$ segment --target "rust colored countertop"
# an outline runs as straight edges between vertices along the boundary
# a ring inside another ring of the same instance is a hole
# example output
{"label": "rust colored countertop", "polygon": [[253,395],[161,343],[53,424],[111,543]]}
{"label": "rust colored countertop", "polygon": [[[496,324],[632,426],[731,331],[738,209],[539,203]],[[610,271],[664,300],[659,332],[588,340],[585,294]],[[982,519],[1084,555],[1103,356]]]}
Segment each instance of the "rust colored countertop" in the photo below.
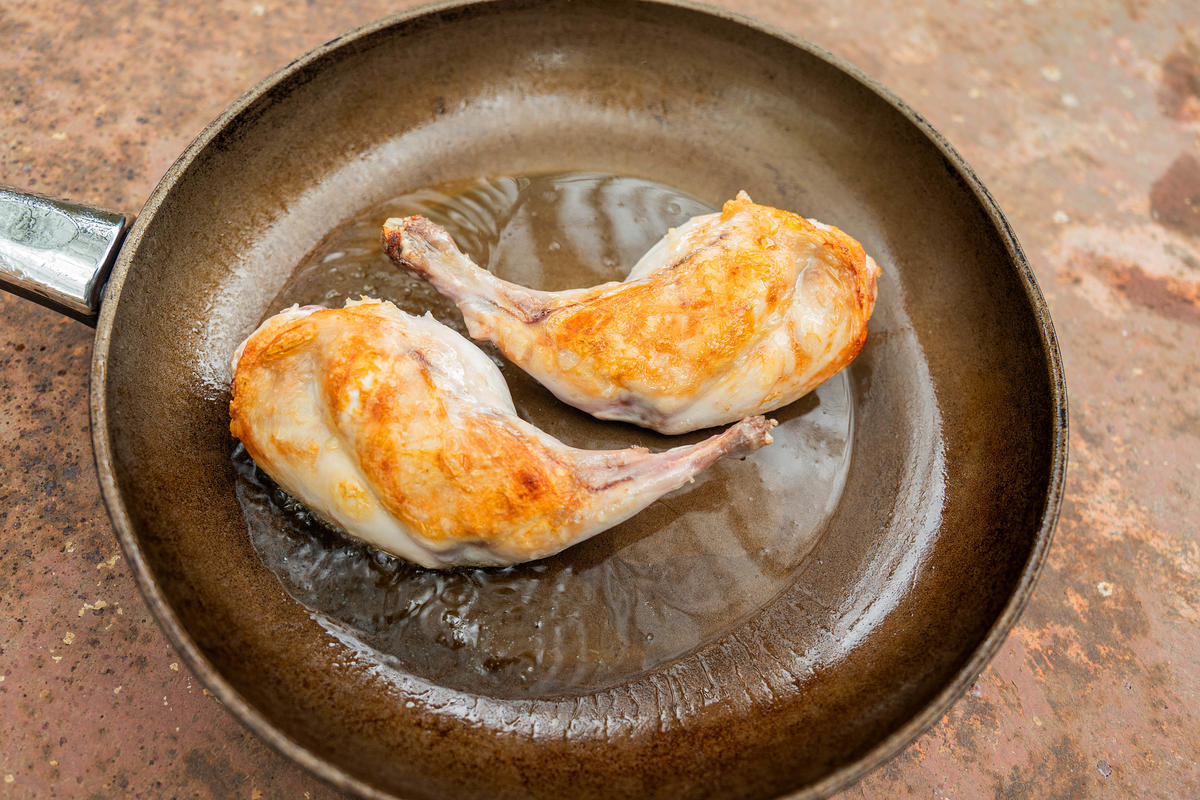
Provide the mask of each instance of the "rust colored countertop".
{"label": "rust colored countertop", "polygon": [[[874,0],[847,5],[829,0],[726,0],[720,3],[797,33],[854,62],[905,98],[957,147],[1005,209],[1033,264],[1057,325],[1070,389],[1071,451],[1063,516],[1040,583],[1024,615],[990,666],[942,720],[896,758],[842,794],[851,797],[1200,797],[1200,277],[1200,19],[1189,2],[1003,3],[930,2],[927,8]],[[4,295],[0,310],[0,797],[337,797],[335,792],[258,741],[202,689],[166,641],[142,601],[102,506],[90,450],[87,389],[92,330],[27,302]],[[348,0],[338,3],[224,0],[214,4],[9,0],[0,10],[0,182],[135,213],[167,167],[208,120],[259,78],[345,30],[411,4],[392,0]]]}

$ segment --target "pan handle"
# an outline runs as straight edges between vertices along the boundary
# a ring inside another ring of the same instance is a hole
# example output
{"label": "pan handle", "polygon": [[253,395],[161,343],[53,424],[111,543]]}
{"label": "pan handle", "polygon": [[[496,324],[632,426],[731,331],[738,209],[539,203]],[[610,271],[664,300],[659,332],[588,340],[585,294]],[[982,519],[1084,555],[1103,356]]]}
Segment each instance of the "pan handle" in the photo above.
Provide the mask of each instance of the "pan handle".
{"label": "pan handle", "polygon": [[105,282],[127,228],[125,215],[89,206],[52,199],[0,185],[0,287],[91,325],[95,325]]}

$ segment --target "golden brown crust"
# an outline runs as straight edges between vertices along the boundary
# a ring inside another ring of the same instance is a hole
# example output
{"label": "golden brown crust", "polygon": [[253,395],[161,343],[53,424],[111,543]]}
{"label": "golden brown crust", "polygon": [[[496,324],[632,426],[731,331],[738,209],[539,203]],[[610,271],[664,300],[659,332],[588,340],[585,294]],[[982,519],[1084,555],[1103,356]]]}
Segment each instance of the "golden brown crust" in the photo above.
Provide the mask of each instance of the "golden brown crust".
{"label": "golden brown crust", "polygon": [[774,309],[786,296],[789,269],[764,248],[732,254],[717,241],[691,251],[682,262],[653,274],[649,279],[611,291],[604,291],[553,314],[542,322],[543,330],[559,348],[576,354],[581,370],[595,371],[617,386],[642,385],[658,391],[684,395],[695,393],[710,375],[721,372],[757,334],[754,314],[748,301],[764,290],[768,307]]}
{"label": "golden brown crust", "polygon": [[439,449],[410,449],[384,425],[372,427],[360,441],[356,450],[364,470],[372,481],[384,506],[430,541],[489,541],[502,532],[507,543],[532,552],[544,549],[579,505],[580,484],[573,472],[503,422],[478,415],[461,427],[445,421]]}
{"label": "golden brown crust", "polygon": [[[612,385],[619,388],[679,397],[696,395],[707,382],[726,371],[768,327],[762,322],[787,310],[797,289],[798,259],[812,257],[829,273],[829,313],[850,312],[861,329],[852,344],[832,359],[821,381],[845,366],[861,348],[875,296],[875,275],[860,244],[836,228],[820,228],[797,214],[755,204],[743,195],[724,204],[721,223],[741,214],[742,231],[733,243],[720,231],[681,260],[634,283],[603,287],[581,300],[577,295],[537,323],[548,346],[558,351],[560,368],[578,382]],[[793,342],[797,367],[802,368],[814,359],[805,342]]]}
{"label": "golden brown crust", "polygon": [[[267,449],[255,439],[256,417],[279,413],[276,403],[309,358],[334,428],[357,455],[357,462],[379,503],[431,543],[488,541],[501,532],[506,542],[534,552],[545,549],[579,508],[587,485],[574,470],[534,438],[488,410],[472,408],[467,398],[443,398],[420,351],[403,345],[393,322],[366,305],[334,310],[322,310],[266,328],[247,342],[234,374],[230,429],[260,466],[276,475],[268,450],[295,463],[311,462],[320,449],[320,442],[298,442],[272,436]],[[352,512],[365,504],[366,487],[344,479],[332,489],[344,508]]]}

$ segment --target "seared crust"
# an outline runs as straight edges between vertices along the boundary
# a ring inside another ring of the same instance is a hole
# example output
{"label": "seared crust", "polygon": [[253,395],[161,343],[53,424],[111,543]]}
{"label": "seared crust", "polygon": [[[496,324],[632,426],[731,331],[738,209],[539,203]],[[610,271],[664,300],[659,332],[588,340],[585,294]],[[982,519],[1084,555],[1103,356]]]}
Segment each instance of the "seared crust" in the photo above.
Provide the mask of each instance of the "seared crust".
{"label": "seared crust", "polygon": [[[638,281],[599,288],[588,298],[573,297],[563,308],[550,310],[539,322],[542,334],[559,354],[559,366],[578,385],[594,384],[591,391],[602,392],[613,386],[634,393],[690,399],[752,349],[772,327],[770,323],[788,310],[801,286],[798,273],[808,267],[824,274],[810,276],[807,291],[823,295],[818,301],[834,315],[846,314],[848,326],[860,331],[826,362],[813,387],[848,364],[861,349],[875,298],[875,276],[859,243],[835,228],[820,229],[799,215],[753,203],[743,194],[725,204],[721,214],[695,248],[674,264],[667,265]],[[814,356],[810,342],[793,339],[794,358],[801,370]],[[735,235],[727,227],[736,222],[739,228]]]}

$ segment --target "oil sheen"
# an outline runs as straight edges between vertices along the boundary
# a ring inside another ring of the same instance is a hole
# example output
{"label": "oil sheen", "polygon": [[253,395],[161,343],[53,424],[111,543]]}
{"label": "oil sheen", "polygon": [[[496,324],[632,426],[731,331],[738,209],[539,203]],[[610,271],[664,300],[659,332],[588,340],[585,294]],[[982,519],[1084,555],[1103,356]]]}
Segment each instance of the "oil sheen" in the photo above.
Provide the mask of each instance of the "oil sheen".
{"label": "oil sheen", "polygon": [[[351,635],[394,667],[447,688],[500,697],[543,697],[588,692],[623,683],[687,655],[741,623],[784,590],[824,529],[845,484],[853,425],[849,382],[841,373],[801,400],[770,415],[780,421],[773,444],[740,461],[722,461],[688,486],[663,498],[627,522],[549,559],[502,569],[424,570],[324,527],[258,469],[239,446],[233,453],[239,497],[253,546],[292,597]],[[411,314],[428,312],[465,335],[463,320],[451,302],[392,265],[380,247],[380,228],[386,217],[421,214],[444,226],[473,260],[510,281],[553,291],[621,279],[643,253],[671,227],[716,207],[664,185],[624,176],[587,173],[497,177],[420,190],[367,209],[333,230],[303,261],[270,308],[272,314],[295,303],[334,306],[361,295],[391,300]],[[569,444],[588,448],[648,447],[659,450],[698,440],[712,431],[671,438],[624,424],[600,422],[561,403],[487,345],[485,349],[503,371],[521,416]]]}

